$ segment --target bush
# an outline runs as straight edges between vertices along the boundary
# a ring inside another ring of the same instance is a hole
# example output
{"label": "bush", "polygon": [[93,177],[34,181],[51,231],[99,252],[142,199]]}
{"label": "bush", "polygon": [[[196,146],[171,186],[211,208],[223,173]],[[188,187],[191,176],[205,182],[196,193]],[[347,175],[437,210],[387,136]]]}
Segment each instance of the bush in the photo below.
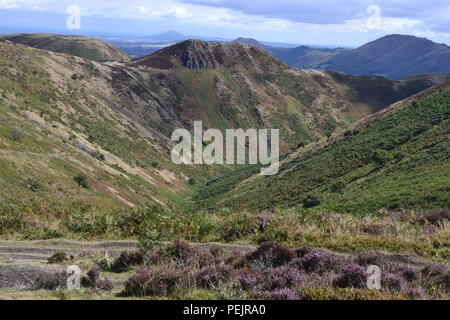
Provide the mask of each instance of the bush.
{"label": "bush", "polygon": [[303,200],[303,204],[304,208],[312,208],[317,206],[321,204],[321,200],[319,195],[314,194],[310,194]]}
{"label": "bush", "polygon": [[58,272],[39,276],[36,282],[35,290],[41,289],[48,290],[59,290],[67,288],[67,281],[68,275],[66,271],[61,271],[63,272]]}
{"label": "bush", "polygon": [[345,258],[341,257],[340,256],[315,249],[301,257],[293,260],[290,264],[295,267],[308,273],[315,273],[322,274],[326,273],[330,271],[340,271],[343,267]]}
{"label": "bush", "polygon": [[106,157],[101,153],[97,151],[92,151],[91,154],[92,157],[100,161],[105,161]]}
{"label": "bush", "polygon": [[141,251],[137,251],[133,252],[123,251],[118,258],[114,260],[114,261],[110,266],[110,271],[116,272],[118,273],[128,271],[132,266],[141,265],[143,264],[144,260],[144,253]]}
{"label": "bush", "polygon": [[247,256],[247,262],[252,265],[258,267],[276,267],[284,265],[290,262],[295,256],[294,251],[284,246],[274,242],[265,242],[257,248],[258,249]]}
{"label": "bush", "polygon": [[100,279],[100,269],[98,268],[94,268],[89,271],[88,270],[87,276],[82,277],[81,280],[81,286],[85,288],[93,289],[97,289],[103,291],[110,291],[113,289],[113,285],[111,281],[108,279]]}
{"label": "bush", "polygon": [[64,262],[68,260],[67,254],[63,252],[60,252],[56,253],[47,259],[48,263],[50,264],[54,264],[59,263],[57,264]]}
{"label": "bush", "polygon": [[225,265],[217,267],[209,267],[199,272],[196,277],[197,281],[197,285],[202,288],[209,289],[219,289],[220,285],[227,282],[231,279],[234,274],[234,271],[232,267],[228,265]]}
{"label": "bush", "polygon": [[42,188],[42,185],[38,182],[30,178],[29,178],[25,180],[24,185],[25,189],[33,192],[37,192],[38,190]]}
{"label": "bush", "polygon": [[23,135],[23,132],[17,128],[16,127],[12,127],[10,130],[10,134],[11,138],[12,141],[17,142],[21,140]]}
{"label": "bush", "polygon": [[383,166],[394,159],[394,156],[389,152],[385,150],[381,149],[377,149],[373,152],[372,157],[372,161],[374,161],[377,165],[378,166]]}
{"label": "bush", "polygon": [[354,264],[350,264],[345,266],[342,274],[337,277],[334,281],[334,286],[341,288],[366,288],[367,275],[365,269],[358,265]]}
{"label": "bush", "polygon": [[345,189],[346,185],[344,182],[340,181],[336,183],[331,187],[331,192],[336,193],[340,193]]}
{"label": "bush", "polygon": [[396,274],[387,273],[383,273],[381,281],[381,286],[383,290],[390,292],[398,292],[402,291],[406,284],[404,279],[400,276]]}
{"label": "bush", "polygon": [[214,258],[212,254],[192,246],[187,243],[181,241],[177,241],[165,248],[165,255],[173,260],[174,263],[182,266],[186,265],[190,265],[198,267],[204,267],[213,264]]}
{"label": "bush", "polygon": [[164,296],[169,295],[174,292],[178,288],[187,288],[186,273],[184,270],[170,270],[172,269],[156,270],[142,269],[132,276],[126,281],[124,291],[121,293],[126,296]]}
{"label": "bush", "polygon": [[293,267],[287,266],[283,266],[276,268],[270,269],[265,272],[264,283],[264,289],[268,290],[272,290],[286,288],[290,288],[295,287],[301,283],[302,277],[299,271]]}
{"label": "bush", "polygon": [[86,176],[82,174],[75,176],[74,179],[75,181],[79,186],[85,188],[86,190],[89,186],[87,178],[87,176]]}

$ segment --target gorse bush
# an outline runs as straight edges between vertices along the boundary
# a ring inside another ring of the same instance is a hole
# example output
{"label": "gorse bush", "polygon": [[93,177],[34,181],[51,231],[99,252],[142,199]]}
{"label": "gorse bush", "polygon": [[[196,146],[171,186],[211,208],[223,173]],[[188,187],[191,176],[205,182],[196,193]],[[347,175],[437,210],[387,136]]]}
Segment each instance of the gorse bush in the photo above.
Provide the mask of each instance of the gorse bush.
{"label": "gorse bush", "polygon": [[74,181],[81,187],[86,189],[90,187],[89,186],[88,180],[86,175],[81,174],[74,177]]}

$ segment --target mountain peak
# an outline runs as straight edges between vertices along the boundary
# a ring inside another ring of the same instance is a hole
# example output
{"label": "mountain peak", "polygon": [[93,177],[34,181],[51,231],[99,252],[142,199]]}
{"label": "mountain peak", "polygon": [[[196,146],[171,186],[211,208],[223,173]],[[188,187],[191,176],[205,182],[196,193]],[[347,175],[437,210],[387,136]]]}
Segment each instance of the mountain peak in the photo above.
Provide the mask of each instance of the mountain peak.
{"label": "mountain peak", "polygon": [[225,67],[232,67],[238,65],[249,67],[253,65],[263,65],[269,61],[274,66],[279,66],[283,63],[271,56],[262,50],[249,45],[235,42],[229,43],[208,43],[200,40],[190,39],[171,46],[150,55],[138,58],[132,61],[130,65],[135,66],[142,66],[161,69],[170,69],[174,67],[174,59],[184,67],[192,70]]}
{"label": "mountain peak", "polygon": [[266,46],[260,42],[252,38],[246,38],[240,37],[231,42],[234,43],[238,43],[250,45],[263,50],[267,51],[267,46]]}

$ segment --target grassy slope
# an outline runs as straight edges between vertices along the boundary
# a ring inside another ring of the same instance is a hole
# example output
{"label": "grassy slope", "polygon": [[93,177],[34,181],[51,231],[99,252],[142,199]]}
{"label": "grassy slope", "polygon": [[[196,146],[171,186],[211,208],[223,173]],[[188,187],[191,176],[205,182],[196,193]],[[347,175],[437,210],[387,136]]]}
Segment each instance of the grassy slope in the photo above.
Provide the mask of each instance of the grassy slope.
{"label": "grassy slope", "polygon": [[[224,177],[220,182],[211,184],[195,198],[200,205],[227,206],[235,208],[263,209],[277,206],[286,207],[300,205],[309,194],[318,194],[322,201],[318,208],[343,212],[357,212],[368,213],[380,209],[419,208],[423,209],[448,208],[450,196],[450,146],[448,138],[450,131],[450,89],[445,88],[375,121],[359,132],[348,132],[342,140],[320,149],[302,153],[284,164],[280,173],[276,176],[252,179],[247,183],[242,183],[228,193],[223,193],[234,186],[229,181],[239,181],[243,176],[239,179]],[[393,158],[383,165],[377,165],[371,157],[375,149],[386,150]]]}
{"label": "grassy slope", "polygon": [[[120,103],[120,98],[111,95],[110,88],[102,86],[102,81],[109,76],[107,67],[76,58],[68,58],[61,55],[0,42],[0,183],[1,211],[3,215],[3,231],[12,230],[20,232],[24,224],[45,228],[53,228],[61,218],[75,212],[90,212],[91,208],[106,210],[129,207],[135,205],[153,205],[157,203],[167,207],[184,206],[184,199],[180,192],[189,193],[192,188],[185,180],[185,174],[199,179],[205,179],[206,170],[198,168],[182,168],[172,165],[169,154],[158,143],[142,134],[139,127],[111,107]],[[73,178],[81,174],[87,176],[89,188],[79,187]],[[21,222],[19,227],[13,222],[8,226],[8,221]]]}
{"label": "grassy slope", "polygon": [[30,46],[35,48],[68,54],[95,61],[117,60],[116,61],[126,60],[130,58],[127,54],[112,46],[97,39],[85,37],[50,34],[14,34],[1,37],[4,39]]}

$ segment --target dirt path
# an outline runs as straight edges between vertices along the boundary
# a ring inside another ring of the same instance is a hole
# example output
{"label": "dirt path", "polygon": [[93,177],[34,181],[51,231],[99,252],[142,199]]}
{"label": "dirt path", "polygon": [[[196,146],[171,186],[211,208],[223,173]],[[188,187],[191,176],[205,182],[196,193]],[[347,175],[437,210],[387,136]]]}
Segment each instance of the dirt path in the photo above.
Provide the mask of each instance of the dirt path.
{"label": "dirt path", "polygon": [[[122,251],[129,250],[135,250],[139,248],[138,241],[110,241],[100,242],[94,241],[90,242],[80,241],[58,240],[52,240],[48,241],[0,241],[0,266],[5,265],[30,265],[48,268],[47,259],[54,254],[58,252],[63,252],[70,256],[84,256],[107,255],[111,257],[118,256]],[[207,243],[202,244],[193,244],[203,249],[209,249],[213,247],[219,247],[225,250],[237,252],[251,252],[255,247],[251,246],[229,245]]]}

